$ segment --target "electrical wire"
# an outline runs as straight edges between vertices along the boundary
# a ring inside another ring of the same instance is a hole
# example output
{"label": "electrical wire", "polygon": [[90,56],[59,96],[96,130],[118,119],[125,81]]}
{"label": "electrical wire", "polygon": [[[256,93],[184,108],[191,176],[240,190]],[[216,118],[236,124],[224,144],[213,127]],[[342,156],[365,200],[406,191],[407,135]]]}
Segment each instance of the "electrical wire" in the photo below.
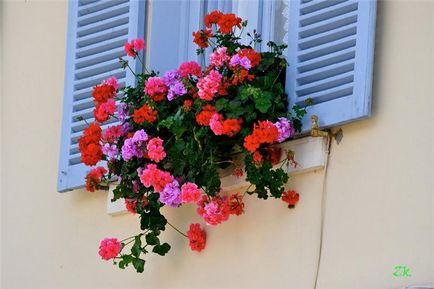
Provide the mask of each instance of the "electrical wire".
{"label": "electrical wire", "polygon": [[320,236],[319,249],[317,265],[315,277],[314,289],[317,289],[319,275],[322,256],[323,244],[324,224],[325,216],[326,194],[326,188],[328,168],[331,149],[332,139],[332,135],[330,132],[329,135],[327,139],[327,149],[326,154],[327,152],[326,160],[324,168],[323,184],[322,188],[321,207],[321,212],[320,216],[321,220],[320,227]]}

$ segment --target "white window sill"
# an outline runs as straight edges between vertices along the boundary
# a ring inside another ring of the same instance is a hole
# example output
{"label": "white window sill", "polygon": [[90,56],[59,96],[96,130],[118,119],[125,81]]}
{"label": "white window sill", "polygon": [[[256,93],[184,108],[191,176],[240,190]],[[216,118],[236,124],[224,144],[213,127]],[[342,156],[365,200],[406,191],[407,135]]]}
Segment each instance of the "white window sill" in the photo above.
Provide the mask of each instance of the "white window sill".
{"label": "white window sill", "polygon": [[[291,150],[295,153],[295,159],[298,164],[295,168],[291,166],[288,167],[288,174],[292,175],[310,172],[316,170],[324,168],[326,160],[327,140],[326,138],[319,137],[315,138],[311,137],[306,137],[283,143],[279,145],[282,149]],[[107,213],[111,215],[119,215],[127,212],[123,200],[118,200],[115,202],[111,202],[113,195],[113,190],[116,186],[116,184],[111,184],[109,190],[107,201]],[[239,189],[248,185],[244,177],[237,177],[231,175],[221,178],[222,188],[225,191],[230,191]]]}

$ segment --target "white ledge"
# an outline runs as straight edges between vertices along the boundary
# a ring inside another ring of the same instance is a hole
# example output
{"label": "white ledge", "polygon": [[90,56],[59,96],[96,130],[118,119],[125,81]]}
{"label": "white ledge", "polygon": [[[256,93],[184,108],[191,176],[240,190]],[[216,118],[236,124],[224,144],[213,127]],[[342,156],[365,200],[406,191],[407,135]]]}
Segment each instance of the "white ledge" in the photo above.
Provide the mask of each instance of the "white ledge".
{"label": "white ledge", "polygon": [[[290,150],[294,152],[295,160],[299,164],[295,167],[291,166],[287,167],[287,173],[290,175],[305,173],[324,168],[326,160],[327,150],[327,139],[322,137],[306,137],[279,144],[278,146],[285,150]],[[239,189],[250,184],[245,179],[245,177],[238,177],[229,175],[221,178],[221,186],[223,191],[230,191]],[[123,199],[112,202],[110,201],[113,197],[113,190],[116,186],[116,183],[110,185],[107,201],[107,213],[111,215],[118,215],[126,212],[125,205]]]}
{"label": "white ledge", "polygon": [[[311,137],[306,137],[279,144],[278,146],[285,150],[290,150],[294,152],[295,160],[298,164],[296,167],[291,166],[287,167],[287,173],[290,175],[305,173],[324,168],[326,160],[327,140],[326,138],[319,137],[315,138]],[[230,191],[242,188],[250,184],[245,179],[245,177],[238,177],[231,175],[221,178],[222,190],[226,191]],[[279,168],[279,165],[274,167],[275,168]],[[287,156],[282,155],[282,158]]]}

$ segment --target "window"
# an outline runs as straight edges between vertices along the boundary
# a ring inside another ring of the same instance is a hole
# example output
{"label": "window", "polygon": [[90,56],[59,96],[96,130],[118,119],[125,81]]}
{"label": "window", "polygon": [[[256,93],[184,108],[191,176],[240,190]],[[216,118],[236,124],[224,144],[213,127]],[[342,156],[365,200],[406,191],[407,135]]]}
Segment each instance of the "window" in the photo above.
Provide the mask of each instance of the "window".
{"label": "window", "polygon": [[[164,1],[160,0],[147,1],[129,0],[80,0],[69,2],[68,35],[61,147],[59,164],[58,191],[64,192],[84,185],[84,178],[88,169],[82,164],[77,141],[87,124],[93,121],[92,87],[112,75],[116,76],[122,85],[133,85],[135,80],[131,72],[120,68],[118,58],[124,56],[123,44],[129,39],[140,37],[147,40],[146,66],[161,72],[176,68],[184,60],[197,60],[196,48],[191,41],[191,33],[201,28],[203,15],[214,10],[220,10],[226,13],[232,12],[249,21],[249,31],[255,29],[262,35],[263,41],[257,49],[266,50],[269,39],[279,43],[288,43],[287,58],[289,63],[286,89],[291,104],[303,105],[308,98],[315,102],[309,109],[309,113],[319,115],[319,126],[331,126],[370,116],[370,108],[375,24],[376,2],[364,0],[324,0],[320,1],[302,0],[275,0],[271,1],[253,0]],[[129,64],[136,73],[143,69],[140,62],[130,60]],[[303,126],[308,129],[311,123],[307,117]]]}

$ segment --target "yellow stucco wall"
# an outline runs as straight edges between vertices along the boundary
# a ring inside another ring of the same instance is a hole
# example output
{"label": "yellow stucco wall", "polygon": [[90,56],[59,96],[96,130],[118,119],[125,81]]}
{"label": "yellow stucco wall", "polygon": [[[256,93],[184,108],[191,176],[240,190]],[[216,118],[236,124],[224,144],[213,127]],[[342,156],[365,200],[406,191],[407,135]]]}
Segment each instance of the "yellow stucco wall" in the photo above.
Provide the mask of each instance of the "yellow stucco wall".
{"label": "yellow stucco wall", "polygon": [[[100,260],[96,252],[100,239],[106,236],[127,236],[138,231],[138,219],[127,215],[112,217],[106,214],[106,192],[91,193],[81,190],[60,194],[56,193],[56,182],[61,120],[66,34],[67,2],[29,1],[1,2],[2,55],[1,118],[2,179],[1,188],[1,289],[54,288],[100,289],[107,288],[278,288],[313,289],[318,256],[321,198],[324,180],[323,171],[299,175],[290,184],[301,193],[301,201],[295,210],[289,212],[279,201],[248,199],[246,214],[209,231],[207,248],[201,255],[190,251],[185,239],[170,230],[163,235],[174,247],[167,257],[149,257],[144,274],[136,274],[131,269],[122,271]],[[396,288],[411,283],[434,282],[434,123],[433,100],[434,2],[408,2],[388,1],[379,3],[373,101],[373,115],[371,119],[343,126],[344,137],[340,146],[333,143],[325,189],[327,193],[325,211],[324,246],[317,289],[357,289]],[[166,210],[169,220],[184,228],[193,220],[199,220],[191,206],[178,210]],[[392,276],[394,265],[407,265],[413,277],[396,278]]]}

